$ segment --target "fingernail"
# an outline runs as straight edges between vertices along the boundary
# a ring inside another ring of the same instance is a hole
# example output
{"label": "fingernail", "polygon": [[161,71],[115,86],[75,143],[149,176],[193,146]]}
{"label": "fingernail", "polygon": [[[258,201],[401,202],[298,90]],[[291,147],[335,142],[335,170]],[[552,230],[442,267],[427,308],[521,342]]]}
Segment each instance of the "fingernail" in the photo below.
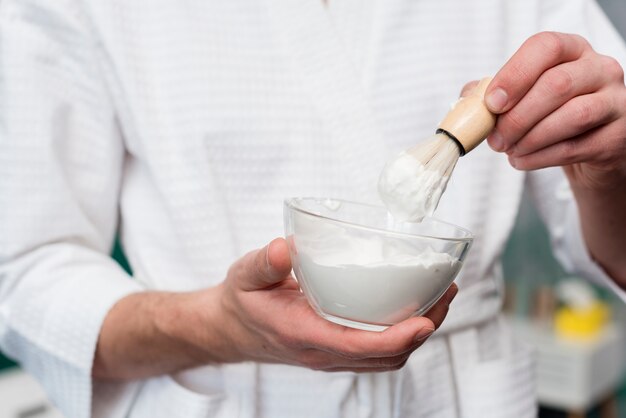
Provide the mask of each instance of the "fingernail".
{"label": "fingernail", "polygon": [[508,96],[506,92],[501,88],[497,88],[485,97],[485,101],[487,105],[491,111],[497,113],[502,111],[505,107],[508,101]]}
{"label": "fingernail", "polygon": [[502,151],[504,147],[504,141],[501,135],[498,131],[493,131],[490,136],[488,142],[492,149],[496,151]]}
{"label": "fingernail", "polygon": [[509,157],[509,161],[511,165],[513,168],[517,168],[517,159],[513,157]]}
{"label": "fingernail", "polygon": [[414,342],[420,342],[426,339],[434,333],[435,329],[430,327],[424,327],[417,333],[414,339]]}

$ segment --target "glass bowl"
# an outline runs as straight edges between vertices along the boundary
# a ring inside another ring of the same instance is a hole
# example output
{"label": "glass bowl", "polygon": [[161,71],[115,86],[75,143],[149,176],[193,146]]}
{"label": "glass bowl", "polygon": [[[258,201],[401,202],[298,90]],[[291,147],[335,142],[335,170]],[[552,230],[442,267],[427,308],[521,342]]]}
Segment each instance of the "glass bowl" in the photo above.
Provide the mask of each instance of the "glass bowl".
{"label": "glass bowl", "polygon": [[365,330],[380,331],[407,318],[424,314],[445,292],[452,283],[460,269],[473,241],[472,233],[462,228],[431,218],[426,218],[420,223],[398,222],[393,220],[384,207],[326,198],[291,198],[284,201],[284,226],[294,272],[300,287],[313,309],[323,318],[342,325]]}

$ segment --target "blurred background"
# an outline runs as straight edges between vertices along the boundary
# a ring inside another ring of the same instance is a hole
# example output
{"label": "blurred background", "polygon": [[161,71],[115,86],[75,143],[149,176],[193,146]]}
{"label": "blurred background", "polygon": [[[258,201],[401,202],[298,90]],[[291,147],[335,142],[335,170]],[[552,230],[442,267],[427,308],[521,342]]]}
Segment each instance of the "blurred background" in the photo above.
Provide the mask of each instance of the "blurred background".
{"label": "blurred background", "polygon": [[[535,209],[525,195],[513,233],[505,251],[504,262],[505,277],[507,281],[505,308],[520,339],[534,346],[537,353],[537,367],[538,393],[541,407],[539,418],[569,417],[626,418],[626,305],[605,289],[591,286],[590,290],[580,288],[580,278],[569,276],[552,255],[547,231],[541,222]],[[626,0],[597,0],[622,36],[626,39]],[[589,307],[576,310],[574,300],[586,294],[597,298]]]}
{"label": "blurred background", "polygon": [[[546,231],[531,203],[525,198],[512,236],[506,247],[504,268],[507,281],[507,293],[505,309],[519,337],[534,347],[538,354],[537,369],[539,398],[542,405],[539,417],[592,417],[609,418],[626,417],[626,377],[624,370],[626,355],[624,332],[626,328],[626,306],[608,292],[595,287],[587,288],[577,278],[567,275],[552,255]],[[41,418],[62,417],[49,404],[39,385],[15,364],[0,353],[0,418]],[[626,0],[598,0],[622,35],[626,38]],[[127,268],[121,249],[117,245],[112,251],[112,256]]]}

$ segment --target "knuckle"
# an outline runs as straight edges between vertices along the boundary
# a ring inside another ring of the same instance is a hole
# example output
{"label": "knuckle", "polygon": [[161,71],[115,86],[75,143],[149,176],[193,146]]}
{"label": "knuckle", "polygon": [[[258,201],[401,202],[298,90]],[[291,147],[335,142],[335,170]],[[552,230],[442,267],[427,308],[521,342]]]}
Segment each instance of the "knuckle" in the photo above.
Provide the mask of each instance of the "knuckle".
{"label": "knuckle", "polygon": [[563,39],[560,35],[555,32],[548,31],[544,31],[532,36],[531,39],[534,42],[540,45],[547,53],[556,57],[562,56],[565,49],[565,44]]}
{"label": "knuckle", "polygon": [[570,34],[567,36],[570,36],[577,41],[577,42],[585,47],[585,49],[591,49],[591,45],[588,40],[584,37],[578,34]]}
{"label": "knuckle", "polygon": [[570,72],[561,68],[555,68],[546,73],[545,84],[547,89],[550,94],[560,97],[569,97],[571,94],[575,83],[574,78]]}
{"label": "knuckle", "polygon": [[595,126],[597,117],[596,116],[596,106],[594,106],[588,102],[584,102],[577,105],[574,109],[574,121],[575,125],[578,129],[582,131],[586,131],[590,129]]}
{"label": "knuckle", "polygon": [[602,62],[603,72],[608,75],[613,79],[617,79],[623,82],[624,78],[624,70],[620,63],[615,58],[608,56],[602,56]]}

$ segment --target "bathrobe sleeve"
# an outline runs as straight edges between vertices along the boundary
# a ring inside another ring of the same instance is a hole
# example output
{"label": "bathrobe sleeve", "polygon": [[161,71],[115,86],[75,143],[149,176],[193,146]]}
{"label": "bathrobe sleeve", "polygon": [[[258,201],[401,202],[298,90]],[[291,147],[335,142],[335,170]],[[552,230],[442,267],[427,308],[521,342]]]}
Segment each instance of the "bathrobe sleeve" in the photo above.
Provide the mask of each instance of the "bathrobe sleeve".
{"label": "bathrobe sleeve", "polygon": [[561,168],[557,167],[530,172],[526,180],[530,195],[541,217],[547,225],[550,235],[555,256],[567,271],[585,278],[599,285],[609,288],[624,301],[626,301],[626,292],[615,283],[591,257],[585,243],[579,218],[578,209],[568,182]]}
{"label": "bathrobe sleeve", "polygon": [[66,416],[76,418],[90,417],[92,362],[101,323],[111,306],[124,296],[142,289],[108,256],[116,230],[118,196],[125,152],[111,103],[100,74],[97,46],[91,37],[85,16],[73,0],[1,0],[0,5],[0,349],[18,362],[41,382],[52,400]]}
{"label": "bathrobe sleeve", "polygon": [[[612,289],[622,300],[626,301],[626,292],[618,286],[600,267],[591,257],[584,241],[576,204],[565,175],[559,167],[529,172],[527,182],[531,196],[550,232],[556,256],[567,270],[585,277],[598,284]],[[548,0],[543,3],[543,30],[553,30],[571,33],[577,33],[585,37],[598,52],[616,58],[626,69],[626,46],[624,41],[595,1],[591,0]]]}

